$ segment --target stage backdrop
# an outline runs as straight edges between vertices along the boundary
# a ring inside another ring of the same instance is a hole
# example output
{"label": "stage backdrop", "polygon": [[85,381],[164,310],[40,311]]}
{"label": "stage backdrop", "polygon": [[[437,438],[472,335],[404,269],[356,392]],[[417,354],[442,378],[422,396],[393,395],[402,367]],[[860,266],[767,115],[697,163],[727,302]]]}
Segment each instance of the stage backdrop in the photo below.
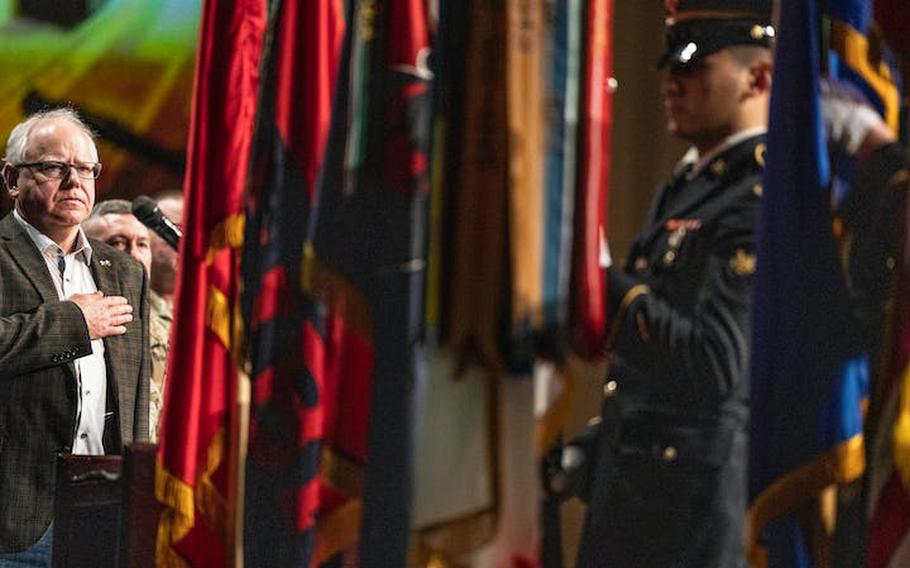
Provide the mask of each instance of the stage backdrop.
{"label": "stage backdrop", "polygon": [[[191,92],[200,12],[200,0],[83,0],[76,2],[55,2],[48,0],[0,0],[0,113],[0,136],[4,145],[10,129],[28,113],[48,105],[70,104],[82,113],[100,135],[99,144],[104,170],[98,184],[98,199],[133,196],[182,186]],[[3,202],[2,211],[8,210],[9,202]]]}

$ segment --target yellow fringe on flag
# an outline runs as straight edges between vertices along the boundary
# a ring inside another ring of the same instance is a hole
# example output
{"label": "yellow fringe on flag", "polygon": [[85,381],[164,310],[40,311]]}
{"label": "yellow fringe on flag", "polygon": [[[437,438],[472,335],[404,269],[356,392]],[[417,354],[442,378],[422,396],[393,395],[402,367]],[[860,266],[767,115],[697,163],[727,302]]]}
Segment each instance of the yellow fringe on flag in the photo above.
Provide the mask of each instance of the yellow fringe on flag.
{"label": "yellow fringe on flag", "polygon": [[244,245],[245,215],[243,212],[230,215],[214,226],[209,237],[209,245],[206,257],[206,264],[212,264],[215,256],[220,251],[228,248],[237,249]]}
{"label": "yellow fringe on flag", "polygon": [[172,547],[184,538],[195,525],[195,512],[197,507],[202,518],[210,528],[222,537],[226,537],[229,533],[226,498],[219,493],[211,478],[225,457],[225,432],[223,428],[215,434],[206,451],[206,466],[197,478],[194,491],[192,487],[166,470],[161,463],[156,463],[156,499],[167,507],[161,514],[156,540],[156,559],[158,567],[171,568],[188,568],[189,564]]}
{"label": "yellow fringe on flag", "polygon": [[230,529],[228,525],[228,509],[226,497],[221,494],[212,480],[212,476],[224,459],[226,452],[226,437],[224,428],[220,428],[214,436],[206,452],[206,468],[200,475],[196,483],[195,494],[196,505],[202,518],[214,532],[225,540],[230,536]]}
{"label": "yellow fringe on flag", "polygon": [[162,511],[156,538],[156,563],[159,568],[189,568],[187,563],[171,546],[186,536],[195,524],[195,506],[192,488],[187,484],[167,471],[160,462],[156,462],[156,499],[168,507]]}
{"label": "yellow fringe on flag", "polygon": [[311,566],[318,566],[340,552],[350,550],[358,543],[362,512],[362,501],[358,499],[351,499],[339,507],[325,518],[317,522],[315,547],[311,561]]}
{"label": "yellow fringe on flag", "polygon": [[759,495],[748,511],[746,529],[748,556],[750,564],[753,568],[766,566],[766,549],[759,542],[762,532],[772,520],[788,512],[795,510],[801,505],[818,496],[820,492],[832,483],[846,483],[859,479],[865,468],[864,440],[862,435],[858,434],[802,466],[778,478]]}
{"label": "yellow fringe on flag", "polygon": [[854,28],[837,20],[832,20],[832,48],[843,57],[845,63],[858,73],[880,97],[884,105],[885,114],[884,118],[886,123],[894,134],[898,134],[900,103],[899,92],[892,79],[890,69],[883,61],[874,67],[869,59],[869,43],[868,38]]}
{"label": "yellow fringe on flag", "polygon": [[218,338],[226,350],[230,352],[235,362],[240,368],[244,368],[245,336],[245,331],[239,302],[232,305],[226,294],[214,286],[209,286],[206,305],[206,325]]}
{"label": "yellow fringe on flag", "polygon": [[232,336],[231,331],[232,324],[231,319],[231,307],[230,302],[225,294],[220,290],[214,286],[209,286],[206,308],[206,323],[210,330],[215,334],[226,349],[230,351],[232,342],[231,341]]}

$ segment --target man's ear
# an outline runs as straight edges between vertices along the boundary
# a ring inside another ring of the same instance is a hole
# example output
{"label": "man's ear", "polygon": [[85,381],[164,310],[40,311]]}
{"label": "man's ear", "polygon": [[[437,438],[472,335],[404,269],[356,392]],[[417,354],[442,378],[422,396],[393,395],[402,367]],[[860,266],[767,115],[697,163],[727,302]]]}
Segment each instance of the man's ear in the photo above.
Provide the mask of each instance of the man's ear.
{"label": "man's ear", "polygon": [[752,64],[749,68],[750,90],[755,94],[770,93],[772,77],[772,65],[770,61],[762,59]]}
{"label": "man's ear", "polygon": [[8,163],[5,163],[2,169],[2,176],[9,195],[14,199],[18,196],[19,190],[17,185],[18,181],[18,169]]}

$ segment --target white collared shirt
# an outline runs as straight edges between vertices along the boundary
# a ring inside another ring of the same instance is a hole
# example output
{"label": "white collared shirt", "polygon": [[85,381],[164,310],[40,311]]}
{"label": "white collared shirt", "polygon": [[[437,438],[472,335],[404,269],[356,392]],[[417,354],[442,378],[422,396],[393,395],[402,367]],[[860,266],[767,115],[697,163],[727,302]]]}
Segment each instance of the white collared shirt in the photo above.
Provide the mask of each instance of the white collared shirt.
{"label": "white collared shirt", "polygon": [[[103,438],[105,420],[107,385],[103,339],[92,339],[92,354],[74,360],[76,374],[77,396],[76,427],[71,453],[78,455],[104,455]],[[30,224],[14,208],[14,217],[24,228],[42,255],[61,301],[75,294],[88,294],[96,292],[97,288],[89,267],[92,249],[80,226],[72,251],[66,254],[55,242]],[[61,278],[58,265],[60,254],[65,258],[65,270]]]}
{"label": "white collared shirt", "polygon": [[693,179],[717,156],[739,143],[750,138],[767,132],[767,128],[762,126],[743,130],[728,136],[725,140],[703,156],[700,156],[697,148],[693,146],[684,154],[674,169],[675,174],[681,172],[691,164],[695,164],[687,175],[687,179]]}

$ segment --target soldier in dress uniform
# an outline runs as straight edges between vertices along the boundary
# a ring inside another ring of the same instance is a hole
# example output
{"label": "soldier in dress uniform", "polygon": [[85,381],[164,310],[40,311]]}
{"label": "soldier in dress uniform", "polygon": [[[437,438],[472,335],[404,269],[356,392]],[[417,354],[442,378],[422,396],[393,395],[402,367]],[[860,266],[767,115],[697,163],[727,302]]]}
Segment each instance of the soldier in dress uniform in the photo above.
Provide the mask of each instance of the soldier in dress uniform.
{"label": "soldier in dress uniform", "polygon": [[609,312],[612,318],[609,343],[610,365],[603,387],[603,411],[586,434],[572,443],[562,455],[565,466],[586,474],[582,493],[589,503],[577,566],[731,568],[745,565],[743,537],[747,498],[747,448],[750,297],[755,266],[755,223],[761,193],[774,35],[770,1],[681,0],[667,3],[666,51],[659,62],[669,133],[692,144],[667,183],[657,194],[643,230],[633,245],[626,265],[608,267]]}

